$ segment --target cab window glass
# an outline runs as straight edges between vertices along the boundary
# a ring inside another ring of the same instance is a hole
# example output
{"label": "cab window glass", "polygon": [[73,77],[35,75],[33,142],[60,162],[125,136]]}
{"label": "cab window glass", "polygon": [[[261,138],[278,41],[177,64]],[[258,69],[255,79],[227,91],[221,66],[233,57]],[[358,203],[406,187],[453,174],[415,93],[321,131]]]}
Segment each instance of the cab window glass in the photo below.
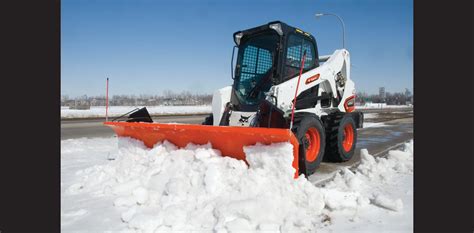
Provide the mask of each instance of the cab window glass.
{"label": "cab window glass", "polygon": [[285,58],[284,79],[289,79],[298,75],[300,70],[302,57],[304,51],[306,51],[306,55],[304,67],[304,72],[315,67],[315,63],[316,59],[315,56],[315,52],[313,44],[299,35],[291,34],[288,39],[288,46]]}

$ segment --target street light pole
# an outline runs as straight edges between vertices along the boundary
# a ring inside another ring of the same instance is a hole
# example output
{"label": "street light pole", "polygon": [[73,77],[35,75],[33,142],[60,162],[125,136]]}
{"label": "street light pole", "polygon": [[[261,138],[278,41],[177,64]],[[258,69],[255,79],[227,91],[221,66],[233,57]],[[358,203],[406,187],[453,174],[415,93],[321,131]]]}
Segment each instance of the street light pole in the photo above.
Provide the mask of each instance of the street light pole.
{"label": "street light pole", "polygon": [[336,16],[339,20],[341,22],[343,35],[343,47],[345,50],[345,25],[341,17],[335,14],[331,13],[317,13],[314,15],[318,18],[322,16],[329,15]]}

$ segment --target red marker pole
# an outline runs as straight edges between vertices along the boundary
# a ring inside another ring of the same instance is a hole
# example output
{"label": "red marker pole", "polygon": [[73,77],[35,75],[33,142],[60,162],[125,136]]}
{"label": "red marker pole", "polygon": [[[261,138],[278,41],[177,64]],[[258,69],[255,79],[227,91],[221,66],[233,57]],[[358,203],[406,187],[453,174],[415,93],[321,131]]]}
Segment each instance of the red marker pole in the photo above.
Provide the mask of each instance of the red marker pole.
{"label": "red marker pole", "polygon": [[300,85],[300,80],[302,73],[304,67],[306,54],[306,50],[305,49],[303,56],[300,71],[297,83],[295,94],[293,102],[292,111],[292,115],[290,125],[290,130],[292,129],[294,120],[294,113],[296,104],[296,100],[298,91],[299,83]]}
{"label": "red marker pole", "polygon": [[108,98],[108,94],[109,82],[109,78],[107,78],[106,81],[106,123],[108,120],[108,101],[109,103]]}

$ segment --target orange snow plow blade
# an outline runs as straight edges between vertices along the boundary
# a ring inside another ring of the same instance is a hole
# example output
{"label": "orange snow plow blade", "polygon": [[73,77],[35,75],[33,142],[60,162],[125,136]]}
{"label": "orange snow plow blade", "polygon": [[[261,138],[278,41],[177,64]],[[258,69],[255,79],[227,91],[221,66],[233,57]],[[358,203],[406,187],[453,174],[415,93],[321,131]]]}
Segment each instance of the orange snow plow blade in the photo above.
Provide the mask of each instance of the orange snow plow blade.
{"label": "orange snow plow blade", "polygon": [[189,143],[197,144],[201,145],[210,142],[213,148],[221,151],[222,155],[234,158],[241,160],[245,160],[244,146],[254,145],[258,143],[267,145],[272,143],[289,142],[293,145],[293,153],[294,159],[292,165],[296,170],[295,177],[298,177],[298,154],[299,142],[293,133],[288,129],[266,128],[232,127],[234,126],[215,126],[201,125],[179,124],[145,123],[140,122],[105,122],[104,124],[112,128],[119,137],[129,137],[143,141],[146,146],[151,148],[157,143],[166,140],[181,148],[186,146]]}

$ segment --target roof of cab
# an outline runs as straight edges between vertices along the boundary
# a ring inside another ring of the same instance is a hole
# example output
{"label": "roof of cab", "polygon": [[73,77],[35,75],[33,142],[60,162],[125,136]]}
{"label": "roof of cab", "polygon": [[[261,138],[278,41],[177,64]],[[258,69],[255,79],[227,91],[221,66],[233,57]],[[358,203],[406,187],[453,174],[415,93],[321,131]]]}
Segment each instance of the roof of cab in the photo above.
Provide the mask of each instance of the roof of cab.
{"label": "roof of cab", "polygon": [[243,38],[245,35],[249,35],[257,33],[261,31],[270,30],[274,30],[270,28],[270,25],[279,23],[281,25],[282,33],[283,31],[283,36],[287,35],[292,32],[295,32],[309,37],[313,40],[315,40],[315,38],[309,33],[302,30],[298,28],[293,27],[283,22],[279,21],[273,21],[266,24],[252,28],[240,31],[234,32],[233,36],[235,39],[235,35],[239,33],[243,33]]}

